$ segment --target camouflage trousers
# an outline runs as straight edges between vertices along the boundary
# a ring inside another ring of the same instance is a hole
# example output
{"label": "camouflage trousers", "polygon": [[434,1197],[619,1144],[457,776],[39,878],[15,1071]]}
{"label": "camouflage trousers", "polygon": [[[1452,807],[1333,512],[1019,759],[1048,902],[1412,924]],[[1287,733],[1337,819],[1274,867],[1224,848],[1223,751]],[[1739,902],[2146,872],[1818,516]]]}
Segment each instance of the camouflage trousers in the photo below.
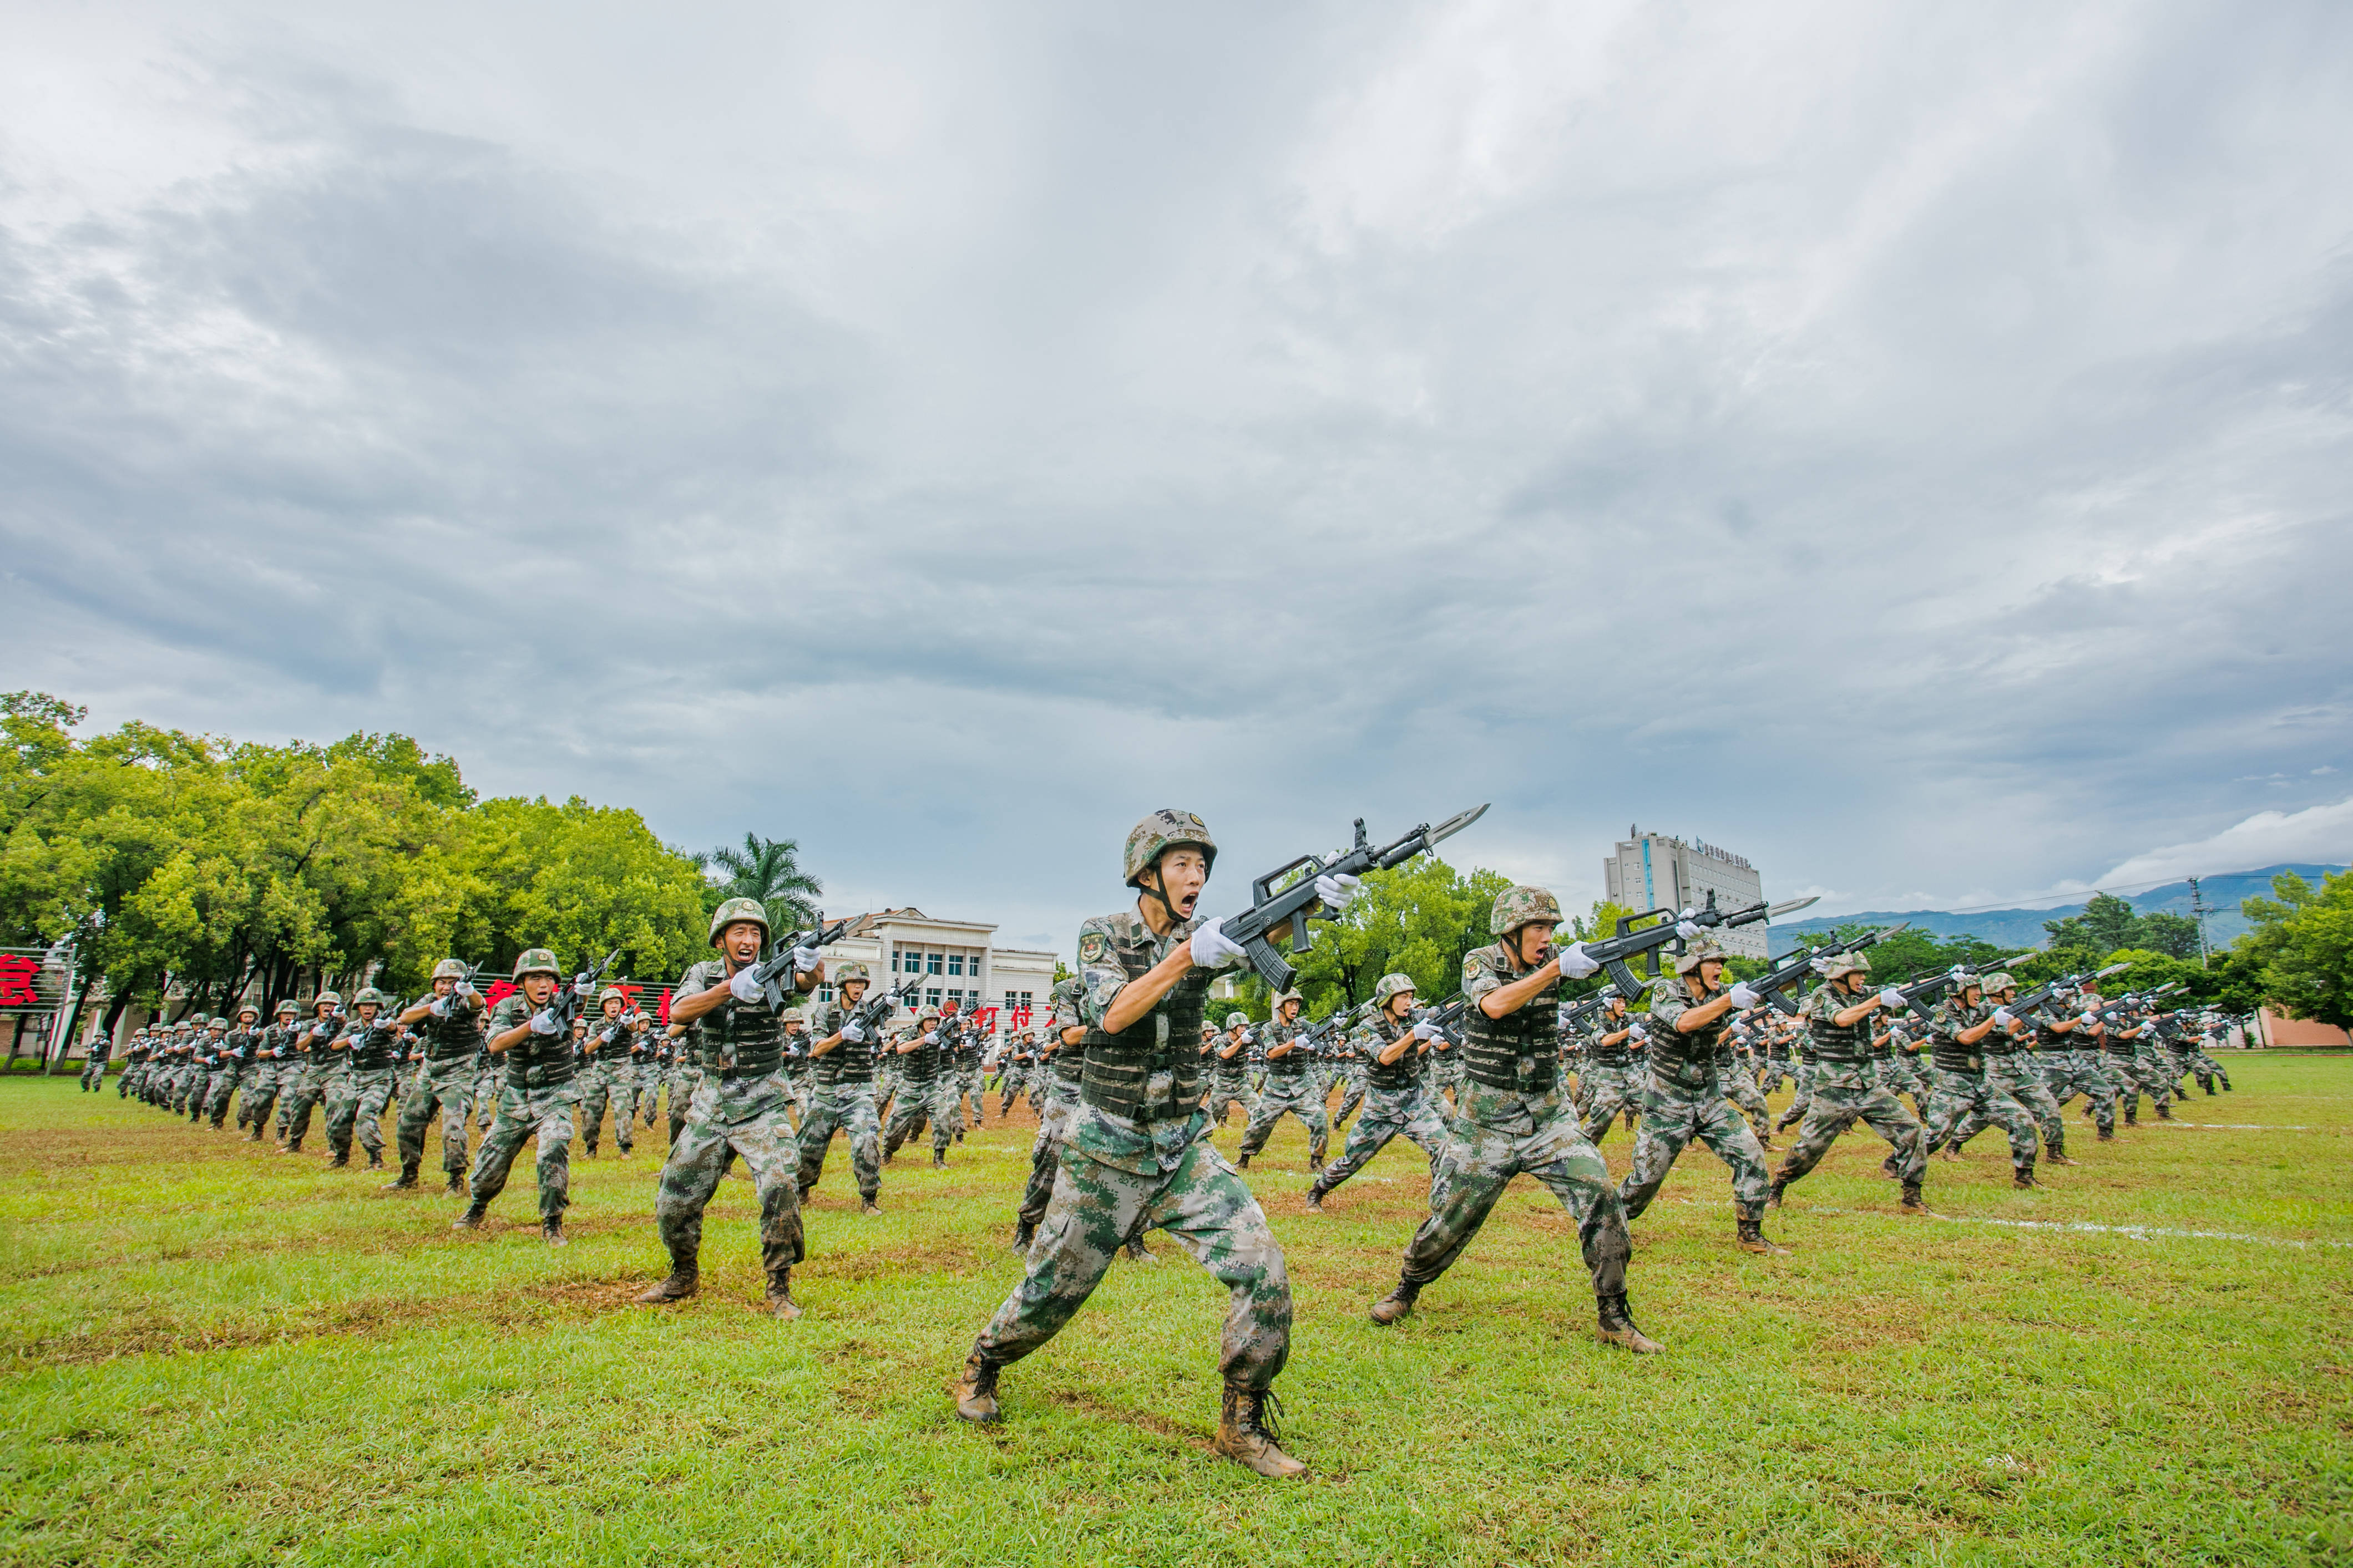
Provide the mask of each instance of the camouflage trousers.
{"label": "camouflage trousers", "polygon": [[312,1109],[322,1105],[328,1092],[328,1068],[305,1058],[285,1064],[280,1072],[281,1110],[286,1119],[286,1142],[290,1148],[298,1149],[308,1132]]}
{"label": "camouflage trousers", "polygon": [[1420,1089],[1381,1090],[1368,1092],[1363,1116],[1347,1133],[1341,1156],[1320,1173],[1313,1188],[1320,1194],[1330,1193],[1366,1166],[1392,1140],[1403,1136],[1420,1147],[1428,1157],[1433,1190],[1447,1139],[1445,1125]]}
{"label": "camouflage trousers", "polygon": [[[580,1095],[577,1130],[586,1157],[594,1158],[599,1145],[604,1118],[614,1099],[614,1068],[601,1061],[584,1066],[575,1078]],[[625,1153],[630,1149],[632,1128],[625,1119],[616,1116],[616,1144]]]}
{"label": "camouflage trousers", "polygon": [[105,1075],[106,1060],[104,1057],[93,1053],[86,1061],[84,1068],[80,1076],[80,1089],[85,1092],[96,1092],[101,1089]]}
{"label": "camouflage trousers", "polygon": [[1252,1115],[1252,1108],[1246,1077],[1240,1074],[1229,1076],[1220,1074],[1211,1076],[1208,1097],[1208,1115],[1212,1128],[1223,1128],[1229,1110],[1240,1109],[1246,1128]]}
{"label": "camouflage trousers", "polygon": [[1364,1107],[1368,1095],[1368,1077],[1366,1068],[1360,1063],[1352,1062],[1345,1065],[1335,1077],[1341,1096],[1337,1109],[1333,1112],[1332,1122],[1335,1128],[1342,1127]]}
{"label": "camouflage trousers", "polygon": [[1765,1098],[1748,1071],[1736,1068],[1720,1074],[1720,1080],[1725,1098],[1738,1107],[1748,1119],[1752,1129],[1760,1142],[1767,1136],[1771,1117]]}
{"label": "camouflage trousers", "polygon": [[252,1062],[240,1073],[237,1125],[258,1140],[266,1130],[271,1111],[277,1101],[283,1072],[283,1063],[272,1059]]}
{"label": "camouflage trousers", "polygon": [[202,1119],[211,1076],[211,1070],[200,1065],[190,1069],[174,1103],[174,1111],[186,1114],[192,1122]]}
{"label": "camouflage trousers", "polygon": [[2186,1058],[2189,1069],[2208,1093],[2212,1093],[2212,1081],[2219,1080],[2225,1090],[2231,1090],[2232,1087],[2226,1071],[2216,1058],[2200,1046],[2189,1051]]}
{"label": "camouflage trousers", "polygon": [[141,1063],[134,1062],[125,1065],[117,1079],[118,1099],[127,1099],[137,1086],[137,1080],[144,1076],[144,1066]]}
{"label": "camouflage trousers", "polygon": [[1641,1121],[1630,1170],[1617,1190],[1628,1221],[1638,1218],[1650,1205],[1682,1152],[1694,1140],[1701,1142],[1730,1167],[1736,1212],[1741,1219],[1760,1219],[1770,1189],[1766,1155],[1758,1137],[1728,1099],[1728,1079],[1742,1076],[1701,1070],[1696,1083],[1651,1073],[1641,1099]]}
{"label": "camouflage trousers", "polygon": [[659,1235],[675,1270],[692,1271],[697,1266],[704,1211],[733,1158],[740,1155],[750,1171],[760,1205],[760,1238],[763,1271],[770,1276],[802,1261],[805,1238],[798,1200],[799,1146],[790,1121],[788,1089],[776,1074],[733,1077],[712,1071],[695,1089],[681,1132],[672,1144],[661,1173],[655,1209]]}
{"label": "camouflage trousers", "polygon": [[1064,1145],[1043,1219],[1027,1255],[1024,1277],[979,1336],[975,1351],[1000,1364],[1018,1361],[1053,1339],[1091,1295],[1128,1238],[1152,1226],[1166,1230],[1230,1292],[1219,1361],[1225,1382],[1256,1391],[1269,1388],[1287,1359],[1293,1306],[1283,1257],[1260,1206],[1234,1168],[1203,1137],[1187,1145],[1172,1172],[1143,1175],[1118,1169]]}
{"label": "camouflage trousers", "polygon": [[631,1148],[638,1124],[639,1099],[644,1092],[649,1070],[634,1059],[617,1061],[608,1068],[612,1088],[611,1110],[617,1144],[626,1152]]}
{"label": "camouflage trousers", "polygon": [[1028,1075],[1026,1069],[1020,1066],[1008,1065],[999,1074],[997,1084],[999,1095],[999,1109],[1000,1120],[1008,1117],[1023,1091]]}
{"label": "camouflage trousers", "polygon": [[1786,1056],[1768,1056],[1764,1062],[1759,1077],[1759,1091],[1767,1096],[1778,1091],[1784,1082],[1796,1082],[1790,1060]]}
{"label": "camouflage trousers", "polygon": [[985,1124],[985,1088],[983,1069],[975,1066],[966,1068],[958,1076],[957,1085],[962,1100],[969,1109],[969,1125],[976,1130]]}
{"label": "camouflage trousers", "polygon": [[1818,1165],[1840,1135],[1860,1121],[1892,1146],[1885,1168],[1906,1186],[1922,1183],[1926,1168],[1921,1124],[1890,1091],[1877,1083],[1871,1063],[1814,1063],[1810,1069],[1810,1103],[1796,1141],[1774,1178],[1786,1185],[1801,1178]]}
{"label": "camouflage trousers", "polygon": [[1794,1068],[1795,1096],[1791,1104],[1781,1115],[1777,1124],[1777,1129],[1786,1129],[1801,1121],[1810,1110],[1817,1070],[1814,1064],[1799,1060]]}
{"label": "camouflage trousers", "polygon": [[1894,1055],[1889,1086],[1892,1092],[1911,1095],[1915,1114],[1924,1120],[1933,1097],[1934,1079],[1927,1058],[1920,1052],[1905,1052]]}
{"label": "camouflage trousers", "polygon": [[427,1128],[438,1112],[441,1120],[442,1169],[454,1175],[467,1172],[471,1096],[475,1076],[470,1058],[427,1061],[419,1062],[396,1122],[396,1145],[403,1172],[414,1172],[421,1166]]}
{"label": "camouflage trousers", "polygon": [[879,1121],[869,1082],[814,1084],[810,1101],[799,1131],[797,1186],[799,1196],[805,1199],[820,1179],[832,1140],[838,1131],[847,1139],[854,1181],[862,1200],[871,1203],[878,1198],[881,1172]]}
{"label": "camouflage trousers", "polygon": [[690,1063],[674,1066],[666,1077],[667,1095],[667,1123],[670,1141],[673,1146],[682,1133],[695,1093],[699,1090],[702,1079],[701,1067]]}
{"label": "camouflage trousers", "polygon": [[[2009,1093],[2027,1112],[2033,1122],[2044,1150],[2052,1156],[2064,1158],[2064,1121],[2057,1101],[2052,1095],[2040,1072],[2040,1057],[2031,1052],[1989,1059],[1987,1068],[1988,1080]],[[1951,1146],[1957,1151],[1979,1132],[1995,1124],[1991,1118],[1977,1111],[1965,1121],[1952,1134]]]}
{"label": "camouflage trousers", "polygon": [[2054,1102],[2063,1110],[2071,1100],[2081,1094],[2087,1109],[2106,1131],[2113,1131],[2115,1089],[2105,1070],[2098,1052],[2066,1050],[2041,1054],[2044,1084]]}
{"label": "camouflage trousers", "polygon": [[1281,1118],[1287,1113],[1298,1119],[1307,1129],[1311,1142],[1309,1159],[1311,1167],[1321,1167],[1324,1162],[1329,1140],[1329,1123],[1321,1089],[1312,1074],[1303,1072],[1287,1080],[1270,1077],[1266,1089],[1254,1103],[1240,1150],[1245,1159],[1262,1152]]}
{"label": "camouflage trousers", "polygon": [[1583,1090],[1581,1137],[1597,1146],[1622,1114],[1630,1119],[1637,1109],[1642,1081],[1648,1078],[1648,1069],[1631,1064],[1594,1064],[1579,1072],[1579,1083]]}
{"label": "camouflage trousers", "polygon": [[1926,1131],[1926,1148],[1931,1153],[1944,1147],[1963,1123],[1982,1111],[1986,1125],[2000,1125],[2008,1133],[2014,1165],[2031,1165],[2036,1157],[2036,1135],[2032,1119],[2022,1106],[1984,1071],[1974,1073],[1940,1068],[1936,1069],[1937,1086]]}
{"label": "camouflage trousers", "polygon": [[326,1128],[331,1152],[336,1158],[348,1158],[356,1131],[357,1142],[373,1162],[381,1160],[384,1148],[382,1120],[394,1088],[395,1071],[389,1068],[361,1070],[345,1068],[330,1076],[326,1098]]}
{"label": "camouflage trousers", "polygon": [[516,1158],[526,1140],[537,1139],[535,1165],[540,1211],[543,1221],[560,1219],[569,1202],[569,1149],[574,1135],[578,1090],[573,1083],[527,1087],[503,1086],[496,1097],[492,1124],[479,1146],[469,1182],[472,1203],[486,1206],[503,1190]]}
{"label": "camouflage trousers", "polygon": [[206,1118],[213,1128],[216,1130],[225,1127],[233,1096],[253,1065],[248,1063],[229,1063],[211,1074],[205,1110]]}
{"label": "camouflage trousers", "polygon": [[958,1108],[959,1089],[954,1078],[945,1076],[931,1084],[902,1083],[898,1100],[890,1116],[883,1141],[883,1157],[887,1162],[908,1139],[920,1136],[928,1122],[933,1150],[944,1152],[962,1127]]}
{"label": "camouflage trousers", "polygon": [[2160,1110],[2168,1110],[2176,1096],[2177,1079],[2162,1052],[2152,1048],[2137,1050],[2131,1060],[2133,1089],[2126,1089],[2127,1116],[2137,1115],[2137,1093],[2146,1093]]}
{"label": "camouflage trousers", "polygon": [[1460,1258],[1514,1176],[1530,1173],[1545,1185],[1577,1224],[1582,1256],[1598,1298],[1624,1294],[1626,1264],[1630,1252],[1623,1206],[1601,1154],[1584,1137],[1563,1091],[1527,1095],[1466,1081],[1461,1088],[1460,1111],[1451,1127],[1431,1194],[1431,1211],[1406,1248],[1400,1279],[1420,1287],[1435,1280]]}
{"label": "camouflage trousers", "polygon": [[503,1068],[496,1058],[491,1058],[487,1065],[480,1065],[471,1098],[479,1128],[485,1132],[491,1127],[503,1085]]}

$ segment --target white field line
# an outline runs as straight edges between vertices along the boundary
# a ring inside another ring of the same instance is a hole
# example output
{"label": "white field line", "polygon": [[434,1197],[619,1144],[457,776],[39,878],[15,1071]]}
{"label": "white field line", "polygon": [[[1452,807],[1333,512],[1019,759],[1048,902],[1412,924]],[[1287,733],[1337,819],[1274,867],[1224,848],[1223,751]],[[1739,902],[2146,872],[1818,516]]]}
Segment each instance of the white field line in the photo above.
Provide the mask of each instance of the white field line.
{"label": "white field line", "polygon": [[[2353,1249],[2353,1242],[2325,1239],[2307,1240],[2247,1234],[2146,1226],[2107,1226],[2086,1222],[2049,1222],[1936,1214],[1933,1217],[1960,1224],[1980,1224],[2013,1228],[2092,1235],[2116,1235],[2134,1239],[2186,1238],[2228,1240],[2302,1250],[2313,1248]],[[1806,1213],[1839,1215],[1855,1211],[1812,1206]]]}

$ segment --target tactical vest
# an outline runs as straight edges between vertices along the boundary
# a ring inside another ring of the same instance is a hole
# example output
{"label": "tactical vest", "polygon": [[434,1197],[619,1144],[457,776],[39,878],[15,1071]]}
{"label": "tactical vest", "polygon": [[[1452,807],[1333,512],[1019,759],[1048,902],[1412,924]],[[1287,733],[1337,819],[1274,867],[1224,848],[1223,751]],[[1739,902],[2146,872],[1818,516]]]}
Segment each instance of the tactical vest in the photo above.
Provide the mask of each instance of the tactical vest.
{"label": "tactical vest", "polygon": [[[1960,1043],[1955,1035],[1938,1027],[1932,1048],[1934,1065],[1939,1069],[1965,1073],[1980,1073],[1984,1067],[1983,1044],[1968,1045]],[[1973,1028],[1989,1016],[1989,1010],[1982,1007],[1972,1008],[1956,1002],[1942,1009],[1957,1029]]]}
{"label": "tactical vest", "polygon": [[[1311,1059],[1303,1050],[1294,1049],[1279,1058],[1269,1056],[1263,1063],[1269,1087],[1291,1087],[1300,1081]],[[1302,1032],[1299,1028],[1271,1022],[1261,1031],[1261,1048],[1271,1048],[1293,1041]]]}
{"label": "tactical vest", "polygon": [[389,1022],[379,1016],[378,1021],[372,1026],[355,1024],[348,1035],[351,1042],[350,1064],[354,1070],[377,1070],[392,1066],[395,1032]]}
{"label": "tactical vest", "polygon": [[[1726,1013],[1696,1030],[1685,1032],[1671,1023],[1654,1022],[1649,1026],[1649,1063],[1653,1074],[1686,1087],[1704,1087],[1728,1052],[1723,1037],[1729,1026],[1731,1015]],[[1690,1007],[1704,1006],[1723,994],[1721,987],[1693,999],[1679,975],[1670,981]]]}
{"label": "tactical vest", "polygon": [[1386,1093],[1409,1092],[1420,1085],[1424,1069],[1420,1051],[1410,1042],[1394,1063],[1385,1064],[1379,1058],[1388,1047],[1410,1032],[1384,1016],[1375,1018],[1373,1026],[1377,1042],[1365,1055],[1367,1089]]}
{"label": "tactical vest", "polygon": [[1604,1043],[1604,1035],[1617,1034],[1627,1028],[1630,1019],[1622,1017],[1614,1017],[1605,1013],[1585,1042],[1587,1055],[1595,1067],[1620,1068],[1629,1065],[1632,1058],[1629,1039],[1621,1037],[1613,1043]]}
{"label": "tactical vest", "polygon": [[[1476,1002],[1465,1007],[1463,1014],[1462,1072],[1470,1080],[1489,1088],[1536,1095],[1550,1093],[1558,1082],[1558,1055],[1552,1037],[1556,1014],[1541,990],[1528,1004],[1501,1018],[1491,1018]],[[1508,967],[1509,956],[1500,945],[1480,950],[1474,956],[1502,958]],[[1525,978],[1525,972],[1508,974],[1506,982]]]}
{"label": "tactical vest", "polygon": [[[571,1083],[576,1074],[575,1054],[568,1037],[527,1033],[520,1042],[501,1054],[504,1063],[504,1082],[508,1088],[527,1089]],[[539,1011],[523,994],[518,993],[501,1002],[489,1020],[488,1034],[493,1037],[525,1025]]]}
{"label": "tactical vest", "polygon": [[[814,1081],[820,1086],[845,1084],[871,1084],[873,1079],[875,1055],[872,1042],[844,1039],[826,1054],[814,1058]],[[849,1009],[838,1005],[826,1012],[818,1026],[818,1038],[821,1039],[838,1034],[852,1016]]]}
{"label": "tactical vest", "polygon": [[1879,1015],[1868,1012],[1852,1025],[1841,1026],[1831,1021],[1831,1014],[1869,1002],[1873,993],[1849,995],[1841,985],[1831,984],[1824,989],[1823,1013],[1810,1012],[1807,1021],[1808,1039],[1814,1056],[1823,1061],[1859,1063],[1870,1059],[1873,1054],[1871,1039]]}
{"label": "tactical vest", "polygon": [[[1081,1100],[1103,1110],[1139,1122],[1190,1117],[1200,1107],[1202,1097],[1199,1038],[1212,971],[1193,967],[1151,1009],[1124,1030],[1113,1035],[1098,1026],[1088,1027],[1082,1045]],[[1131,984],[1141,979],[1157,962],[1151,936],[1146,931],[1134,946],[1111,942],[1109,952]],[[1164,1100],[1149,1100],[1150,1079],[1164,1073],[1169,1078]]]}
{"label": "tactical vest", "polygon": [[1213,1044],[1208,1065],[1213,1076],[1229,1083],[1237,1083],[1245,1079],[1250,1066],[1250,1048],[1246,1047],[1237,1051],[1229,1058],[1215,1054],[1225,1047],[1229,1038],[1221,1034]]}
{"label": "tactical vest", "polygon": [[427,1061],[439,1062],[461,1059],[473,1056],[482,1047],[484,1012],[478,1008],[466,1007],[461,1010],[454,1005],[448,1016],[438,1016],[428,1012],[417,1027]]}
{"label": "tactical vest", "polygon": [[896,1055],[894,1058],[902,1082],[910,1087],[923,1087],[936,1084],[949,1049],[941,1044],[925,1045],[919,1035],[914,1050]]}

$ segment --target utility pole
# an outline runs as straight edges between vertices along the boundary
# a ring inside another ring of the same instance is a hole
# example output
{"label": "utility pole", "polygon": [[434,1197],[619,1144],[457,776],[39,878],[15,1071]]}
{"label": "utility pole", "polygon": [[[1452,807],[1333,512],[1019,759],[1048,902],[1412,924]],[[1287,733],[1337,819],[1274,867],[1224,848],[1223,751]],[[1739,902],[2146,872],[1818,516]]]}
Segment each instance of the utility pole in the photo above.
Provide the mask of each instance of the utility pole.
{"label": "utility pole", "polygon": [[2196,924],[2201,969],[2208,968],[2208,951],[2205,921],[2206,910],[2203,903],[2200,878],[2193,876],[2187,879],[2192,894],[2193,916]]}

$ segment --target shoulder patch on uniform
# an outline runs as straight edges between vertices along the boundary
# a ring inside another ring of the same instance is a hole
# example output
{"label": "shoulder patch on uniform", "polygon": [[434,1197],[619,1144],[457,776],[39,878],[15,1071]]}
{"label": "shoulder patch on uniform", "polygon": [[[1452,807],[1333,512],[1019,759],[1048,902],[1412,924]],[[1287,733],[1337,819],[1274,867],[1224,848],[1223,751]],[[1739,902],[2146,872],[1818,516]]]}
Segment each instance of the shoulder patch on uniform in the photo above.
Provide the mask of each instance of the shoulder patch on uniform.
{"label": "shoulder patch on uniform", "polygon": [[1101,963],[1109,953],[1109,942],[1102,932],[1089,931],[1082,935],[1079,947],[1079,958],[1082,963]]}

